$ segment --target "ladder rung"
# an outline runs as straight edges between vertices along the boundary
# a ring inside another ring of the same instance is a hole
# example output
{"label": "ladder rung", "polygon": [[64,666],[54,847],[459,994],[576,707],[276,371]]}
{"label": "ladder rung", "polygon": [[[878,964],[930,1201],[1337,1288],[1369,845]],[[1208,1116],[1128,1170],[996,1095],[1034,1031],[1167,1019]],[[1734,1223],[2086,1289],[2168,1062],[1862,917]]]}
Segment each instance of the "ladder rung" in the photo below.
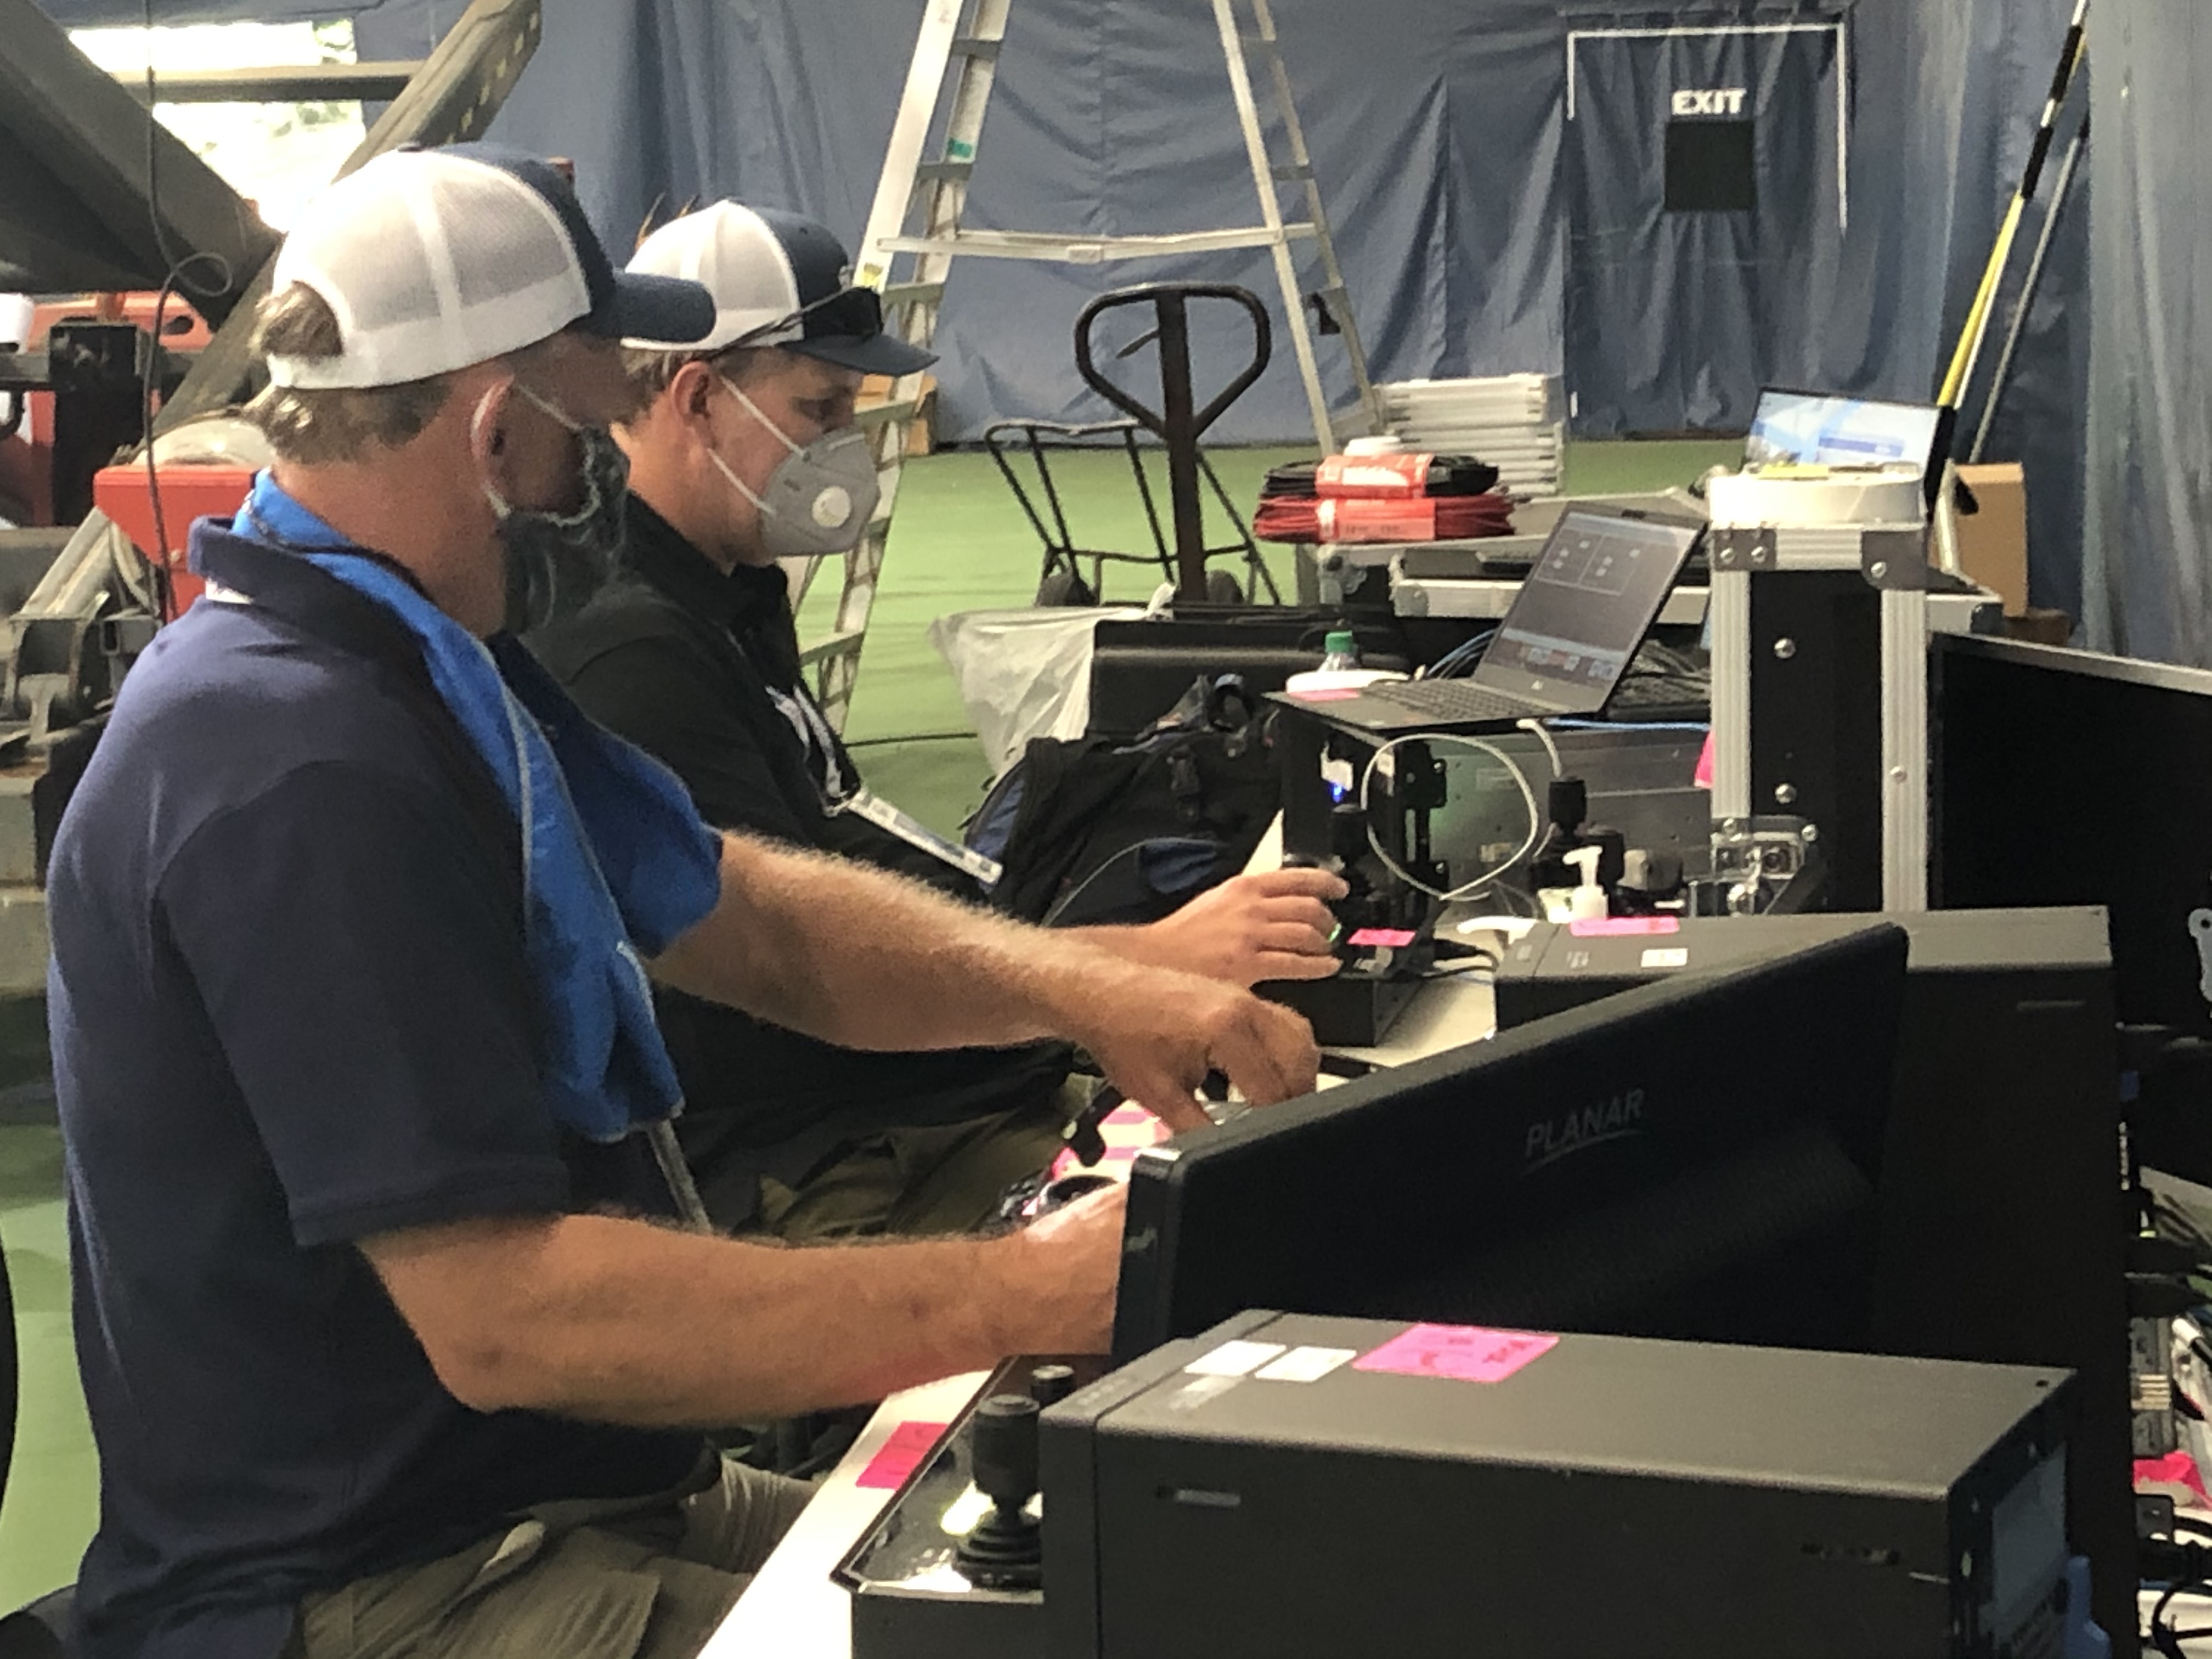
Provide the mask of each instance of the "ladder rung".
{"label": "ladder rung", "polygon": [[942,301],[945,285],[941,282],[929,283],[901,283],[887,284],[881,291],[882,302],[887,309],[896,307],[934,304]]}
{"label": "ladder rung", "polygon": [[833,635],[801,649],[799,657],[801,666],[813,666],[830,659],[858,653],[865,637],[865,629]]}
{"label": "ladder rung", "polygon": [[1279,40],[1278,36],[1257,31],[1247,29],[1239,31],[1239,42],[1248,50],[1258,50],[1274,55],[1279,52]]}
{"label": "ladder rung", "polygon": [[[1115,259],[1169,257],[1182,254],[1275,246],[1278,234],[1262,225],[1212,232],[1083,239],[1052,233],[968,232],[947,238],[899,237],[887,239],[882,246],[890,252],[1053,261],[1085,264]],[[1311,223],[1285,223],[1279,235],[1285,242],[1312,239],[1316,233]]]}
{"label": "ladder rung", "polygon": [[955,37],[951,51],[956,58],[988,61],[994,60],[999,57],[1003,42],[996,38],[969,35]]}
{"label": "ladder rung", "polygon": [[908,399],[887,402],[857,410],[854,421],[857,427],[866,429],[893,422],[909,422],[917,417],[919,408],[918,400]]}
{"label": "ladder rung", "polygon": [[1310,163],[1275,163],[1270,170],[1276,182],[1311,182],[1316,175]]}
{"label": "ladder rung", "polygon": [[924,163],[916,169],[917,183],[940,182],[965,182],[972,177],[975,163],[972,157],[960,159],[946,159]]}

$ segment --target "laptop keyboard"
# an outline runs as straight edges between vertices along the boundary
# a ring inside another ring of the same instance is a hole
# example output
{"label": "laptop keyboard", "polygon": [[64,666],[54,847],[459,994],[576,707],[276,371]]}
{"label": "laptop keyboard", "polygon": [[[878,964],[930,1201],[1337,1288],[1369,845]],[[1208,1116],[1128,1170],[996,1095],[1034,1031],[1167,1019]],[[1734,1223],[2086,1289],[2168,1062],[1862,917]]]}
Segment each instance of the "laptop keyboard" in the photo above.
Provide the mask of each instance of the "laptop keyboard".
{"label": "laptop keyboard", "polygon": [[1508,720],[1538,714],[1542,712],[1528,703],[1455,678],[1382,682],[1365,687],[1363,695],[1393,702],[1421,714],[1450,721]]}
{"label": "laptop keyboard", "polygon": [[1699,714],[1710,707],[1710,682],[1690,678],[1653,674],[1632,674],[1619,684],[1607,705],[1606,713],[1613,718],[1629,713]]}
{"label": "laptop keyboard", "polygon": [[[1510,720],[1542,714],[1534,705],[1462,680],[1449,678],[1378,683],[1365,688],[1364,695],[1389,702],[1419,714],[1452,722]],[[1698,716],[1710,704],[1710,683],[1702,675],[1646,672],[1632,673],[1615,687],[1605,712],[1613,718],[1631,714]]]}

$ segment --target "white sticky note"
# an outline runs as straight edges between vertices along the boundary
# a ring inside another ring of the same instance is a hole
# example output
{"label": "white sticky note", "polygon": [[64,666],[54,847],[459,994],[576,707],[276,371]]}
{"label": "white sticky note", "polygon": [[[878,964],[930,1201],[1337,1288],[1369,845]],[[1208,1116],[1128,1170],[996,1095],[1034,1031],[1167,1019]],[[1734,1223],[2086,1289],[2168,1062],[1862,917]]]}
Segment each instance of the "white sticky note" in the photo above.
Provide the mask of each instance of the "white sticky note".
{"label": "white sticky note", "polygon": [[1357,1350],[1303,1346],[1266,1364],[1255,1374],[1257,1379],[1304,1383],[1316,1381],[1356,1357]]}
{"label": "white sticky note", "polygon": [[1688,966],[1690,953],[1686,948],[1652,948],[1644,951],[1641,957],[1641,965],[1646,969],[1678,969]]}
{"label": "white sticky note", "polygon": [[1184,1366],[1186,1374],[1236,1377],[1244,1376],[1285,1352],[1285,1345],[1231,1340]]}

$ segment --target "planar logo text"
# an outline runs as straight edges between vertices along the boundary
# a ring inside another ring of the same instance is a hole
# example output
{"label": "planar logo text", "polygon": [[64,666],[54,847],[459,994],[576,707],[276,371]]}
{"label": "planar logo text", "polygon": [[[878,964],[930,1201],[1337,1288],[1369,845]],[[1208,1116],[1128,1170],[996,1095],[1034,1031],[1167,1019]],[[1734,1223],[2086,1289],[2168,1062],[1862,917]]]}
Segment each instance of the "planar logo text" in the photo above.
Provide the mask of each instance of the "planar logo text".
{"label": "planar logo text", "polygon": [[1524,1175],[1592,1146],[1641,1134],[1644,1128],[1645,1091],[1639,1088],[1632,1088],[1592,1104],[1528,1125],[1524,1143]]}

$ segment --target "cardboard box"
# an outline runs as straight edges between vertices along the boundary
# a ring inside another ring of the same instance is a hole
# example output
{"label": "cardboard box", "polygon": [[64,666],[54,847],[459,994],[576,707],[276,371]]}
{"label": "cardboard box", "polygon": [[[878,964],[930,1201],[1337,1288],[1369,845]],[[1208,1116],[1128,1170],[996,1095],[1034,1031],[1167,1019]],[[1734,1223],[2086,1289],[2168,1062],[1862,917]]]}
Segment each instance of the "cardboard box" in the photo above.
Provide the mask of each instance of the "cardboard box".
{"label": "cardboard box", "polygon": [[2027,510],[2023,469],[2018,462],[1961,465],[1958,474],[1978,501],[1978,512],[1958,519],[1960,562],[1966,575],[1999,595],[2008,617],[2023,616],[2028,609]]}
{"label": "cardboard box", "polygon": [[2031,609],[2018,616],[2008,616],[2004,618],[2006,637],[2048,646],[2063,647],[2069,645],[2075,624],[2072,617],[2065,612],[2047,609]]}
{"label": "cardboard box", "polygon": [[[933,425],[937,397],[937,383],[933,376],[923,375],[917,413],[908,431],[905,454],[909,459],[928,456],[934,450]],[[864,411],[884,405],[888,400],[895,383],[889,376],[871,375],[865,378],[856,402],[856,409]]]}

